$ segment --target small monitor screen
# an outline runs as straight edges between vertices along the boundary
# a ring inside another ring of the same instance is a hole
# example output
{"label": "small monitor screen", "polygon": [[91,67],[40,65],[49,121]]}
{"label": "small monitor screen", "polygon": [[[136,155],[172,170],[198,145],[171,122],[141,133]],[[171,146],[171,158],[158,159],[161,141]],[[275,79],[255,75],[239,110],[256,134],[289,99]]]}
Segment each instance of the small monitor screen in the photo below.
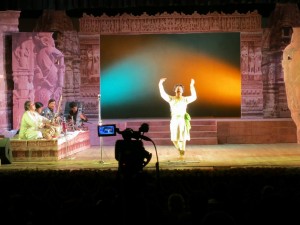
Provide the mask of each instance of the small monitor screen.
{"label": "small monitor screen", "polygon": [[116,125],[114,124],[111,124],[107,125],[98,125],[98,135],[99,137],[104,136],[116,136]]}

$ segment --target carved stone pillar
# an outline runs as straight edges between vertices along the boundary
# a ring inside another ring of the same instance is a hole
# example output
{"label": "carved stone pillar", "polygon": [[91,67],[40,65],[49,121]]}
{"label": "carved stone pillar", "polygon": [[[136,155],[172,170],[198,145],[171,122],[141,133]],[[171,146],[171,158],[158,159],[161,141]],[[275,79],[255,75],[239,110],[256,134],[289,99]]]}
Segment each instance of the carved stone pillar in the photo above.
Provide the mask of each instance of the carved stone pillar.
{"label": "carved stone pillar", "polygon": [[284,77],[285,86],[287,98],[288,106],[291,112],[291,116],[297,127],[297,141],[300,145],[300,63],[299,65],[300,57],[300,28],[293,28],[293,32],[291,42],[285,49],[283,53],[283,57],[282,61]]}
{"label": "carved stone pillar", "polygon": [[98,95],[100,92],[100,34],[87,34],[79,33],[80,47],[80,70],[78,72],[81,83],[80,87],[81,99],[85,102],[84,107],[85,114],[86,114],[91,118],[98,118]]}
{"label": "carved stone pillar", "polygon": [[262,58],[261,46],[262,38],[262,32],[251,32],[249,33],[245,32],[241,34],[241,88],[242,92],[241,99],[242,97],[241,106],[241,118],[261,118],[263,115],[263,96],[262,89],[263,91],[262,74],[261,66]]}
{"label": "carved stone pillar", "polygon": [[64,98],[63,99],[63,106],[66,102],[75,101],[81,101],[80,96],[80,84],[81,86],[80,77],[80,51],[79,40],[77,31],[63,31],[59,38],[56,42],[59,44],[58,48],[64,53],[65,59],[66,68],[65,75],[65,79],[63,93]]}
{"label": "carved stone pillar", "polygon": [[24,105],[25,101],[29,100],[34,101],[34,88],[33,84],[34,68],[34,61],[35,56],[33,51],[34,45],[32,38],[32,33],[16,33],[12,35],[12,65],[14,86],[13,95],[13,111],[14,115],[13,122],[13,129],[19,129],[21,121],[21,117],[24,111]]}
{"label": "carved stone pillar", "polygon": [[11,45],[11,34],[17,32],[18,32],[18,28],[20,13],[19,11],[0,11],[0,71],[0,134],[2,130],[9,130],[13,127],[11,126],[12,122],[12,94],[13,84],[11,70],[11,62],[10,55]]}

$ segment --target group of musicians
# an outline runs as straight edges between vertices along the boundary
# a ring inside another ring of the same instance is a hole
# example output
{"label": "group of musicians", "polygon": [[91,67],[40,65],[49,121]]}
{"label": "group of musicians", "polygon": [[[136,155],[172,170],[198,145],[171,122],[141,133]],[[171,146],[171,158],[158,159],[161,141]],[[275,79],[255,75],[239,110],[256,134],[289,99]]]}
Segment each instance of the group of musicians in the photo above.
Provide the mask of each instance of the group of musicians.
{"label": "group of musicians", "polygon": [[69,105],[70,109],[66,120],[61,118],[59,112],[55,112],[56,103],[55,99],[49,99],[47,107],[43,107],[44,105],[40,102],[33,102],[29,100],[24,103],[24,107],[25,111],[22,117],[21,122],[19,133],[19,139],[37,139],[42,138],[50,140],[59,136],[62,132],[66,132],[67,128],[74,130],[78,130],[85,129],[83,122],[87,122],[88,120],[87,116],[83,113],[77,102],[71,102]]}

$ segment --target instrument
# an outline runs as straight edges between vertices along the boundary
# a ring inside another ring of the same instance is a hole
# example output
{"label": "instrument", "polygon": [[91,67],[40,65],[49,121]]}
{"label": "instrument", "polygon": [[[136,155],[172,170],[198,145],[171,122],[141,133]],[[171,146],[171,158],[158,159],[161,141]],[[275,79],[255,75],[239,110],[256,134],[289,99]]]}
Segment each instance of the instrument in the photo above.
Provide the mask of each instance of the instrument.
{"label": "instrument", "polygon": [[81,121],[81,117],[80,116],[82,113],[82,104],[79,103],[76,117],[75,126],[77,127],[81,125],[80,123]]}
{"label": "instrument", "polygon": [[56,133],[55,131],[56,135],[56,136],[60,136],[58,135],[62,132],[62,128],[61,125],[62,119],[60,117],[60,113],[62,101],[62,95],[61,95],[59,100],[57,109],[51,122],[51,124],[55,127]]}
{"label": "instrument", "polygon": [[62,123],[62,131],[65,135],[67,131],[67,126],[66,119],[64,116]]}

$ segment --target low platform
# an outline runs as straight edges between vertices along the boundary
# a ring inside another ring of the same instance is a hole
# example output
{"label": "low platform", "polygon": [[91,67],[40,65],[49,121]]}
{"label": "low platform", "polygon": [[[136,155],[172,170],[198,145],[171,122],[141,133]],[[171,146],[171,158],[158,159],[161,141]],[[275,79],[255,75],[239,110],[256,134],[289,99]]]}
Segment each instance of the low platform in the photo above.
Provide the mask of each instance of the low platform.
{"label": "low platform", "polygon": [[35,161],[56,161],[61,159],[67,157],[91,147],[90,142],[90,136],[89,131],[76,131],[72,132],[69,132],[65,135],[63,134],[58,138],[51,140],[40,139],[38,140],[21,140],[16,136],[10,139],[10,146],[12,153],[13,158],[13,162],[17,162],[28,161],[26,162]]}

